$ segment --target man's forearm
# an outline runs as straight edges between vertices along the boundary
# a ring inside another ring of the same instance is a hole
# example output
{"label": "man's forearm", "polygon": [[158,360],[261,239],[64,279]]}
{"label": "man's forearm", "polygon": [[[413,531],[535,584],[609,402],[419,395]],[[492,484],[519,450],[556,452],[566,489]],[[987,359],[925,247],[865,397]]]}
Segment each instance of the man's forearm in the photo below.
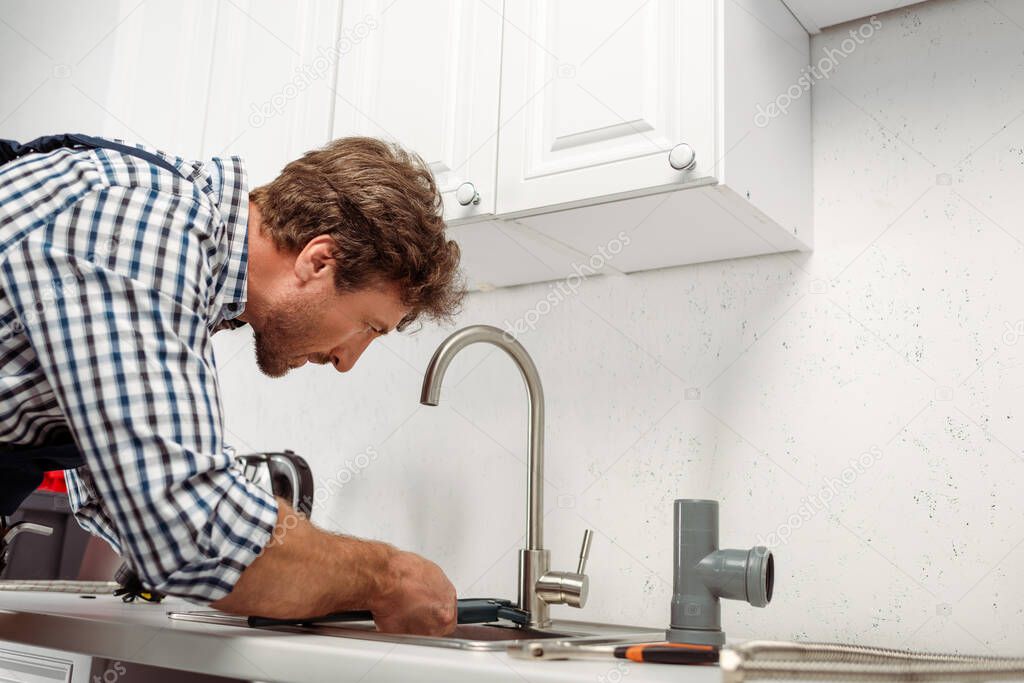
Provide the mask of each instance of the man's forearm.
{"label": "man's forearm", "polygon": [[398,551],[388,544],[332,534],[316,528],[279,498],[279,511],[273,539],[258,558],[246,569],[230,594],[211,606],[231,613],[282,618],[308,617],[342,610],[370,608],[384,596],[391,584],[390,561]]}

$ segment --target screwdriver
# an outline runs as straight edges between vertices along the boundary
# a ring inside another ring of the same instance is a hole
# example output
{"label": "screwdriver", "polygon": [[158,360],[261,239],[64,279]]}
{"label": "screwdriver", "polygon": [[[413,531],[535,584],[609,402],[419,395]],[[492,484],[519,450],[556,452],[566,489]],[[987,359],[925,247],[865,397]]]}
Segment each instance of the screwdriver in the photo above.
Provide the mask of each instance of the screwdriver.
{"label": "screwdriver", "polygon": [[693,664],[718,663],[718,649],[712,646],[675,643],[654,643],[628,646],[619,646],[614,649],[613,654],[616,658],[628,659],[635,662],[647,662],[671,664]]}
{"label": "screwdriver", "polygon": [[673,664],[713,664],[718,662],[719,650],[715,646],[661,642],[625,645],[583,644],[568,643],[563,641],[532,641],[524,644],[508,646],[508,654],[519,658],[555,660],[560,659],[600,659],[613,658],[628,659],[635,662],[643,662]]}

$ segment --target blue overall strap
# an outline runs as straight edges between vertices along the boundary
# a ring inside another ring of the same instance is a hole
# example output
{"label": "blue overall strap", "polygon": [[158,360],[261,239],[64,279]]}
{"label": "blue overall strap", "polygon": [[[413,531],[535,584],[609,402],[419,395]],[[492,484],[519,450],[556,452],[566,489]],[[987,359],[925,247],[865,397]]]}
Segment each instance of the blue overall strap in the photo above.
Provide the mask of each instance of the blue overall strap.
{"label": "blue overall strap", "polygon": [[28,154],[50,152],[63,148],[105,148],[136,156],[175,174],[181,174],[178,168],[165,159],[159,156],[141,149],[120,143],[78,133],[64,133],[66,134],[44,136],[22,143],[7,139],[0,139],[0,166]]}

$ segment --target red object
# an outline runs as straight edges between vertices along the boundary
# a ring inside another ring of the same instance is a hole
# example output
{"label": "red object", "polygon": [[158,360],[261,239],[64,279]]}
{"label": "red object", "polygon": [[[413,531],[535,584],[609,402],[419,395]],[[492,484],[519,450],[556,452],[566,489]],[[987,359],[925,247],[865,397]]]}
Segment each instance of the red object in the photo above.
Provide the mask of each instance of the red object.
{"label": "red object", "polygon": [[63,473],[60,469],[56,471],[45,472],[43,480],[37,490],[43,490],[61,493],[67,493],[67,489]]}

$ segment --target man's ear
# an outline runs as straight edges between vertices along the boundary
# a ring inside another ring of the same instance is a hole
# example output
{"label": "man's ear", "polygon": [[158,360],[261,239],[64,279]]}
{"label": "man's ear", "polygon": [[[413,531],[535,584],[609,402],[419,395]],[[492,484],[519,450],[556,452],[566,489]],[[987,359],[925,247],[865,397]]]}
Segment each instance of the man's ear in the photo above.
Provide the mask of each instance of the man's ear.
{"label": "man's ear", "polygon": [[302,284],[311,283],[316,280],[327,278],[333,283],[336,261],[334,255],[334,241],[328,235],[320,235],[310,240],[300,252],[296,258],[294,266],[296,276]]}

